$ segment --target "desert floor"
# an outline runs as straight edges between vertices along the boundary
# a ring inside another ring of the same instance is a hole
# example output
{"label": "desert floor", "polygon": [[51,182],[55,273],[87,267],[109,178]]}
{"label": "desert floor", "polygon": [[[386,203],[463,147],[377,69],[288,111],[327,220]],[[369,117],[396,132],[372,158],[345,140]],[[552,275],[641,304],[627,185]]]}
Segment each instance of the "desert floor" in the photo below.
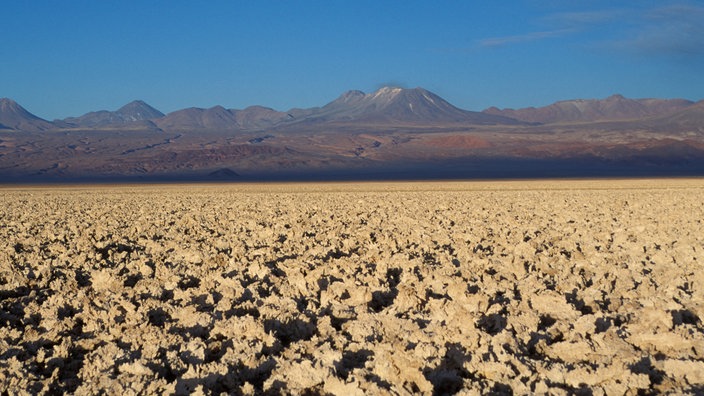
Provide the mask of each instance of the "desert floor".
{"label": "desert floor", "polygon": [[389,183],[331,184],[0,187],[0,392],[136,393],[272,393],[395,394],[510,393],[647,394],[653,392],[704,393],[704,180],[648,180]]}

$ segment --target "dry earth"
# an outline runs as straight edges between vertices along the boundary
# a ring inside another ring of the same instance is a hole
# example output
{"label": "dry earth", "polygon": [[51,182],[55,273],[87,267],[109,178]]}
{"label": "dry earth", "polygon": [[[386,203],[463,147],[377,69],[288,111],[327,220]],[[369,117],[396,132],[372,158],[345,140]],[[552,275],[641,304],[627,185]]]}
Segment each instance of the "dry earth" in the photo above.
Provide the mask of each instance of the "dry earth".
{"label": "dry earth", "polygon": [[665,392],[704,393],[704,180],[600,181],[174,186],[25,187],[0,189],[0,393],[64,392],[80,394],[189,393],[272,393],[393,394],[512,393],[643,394]]}

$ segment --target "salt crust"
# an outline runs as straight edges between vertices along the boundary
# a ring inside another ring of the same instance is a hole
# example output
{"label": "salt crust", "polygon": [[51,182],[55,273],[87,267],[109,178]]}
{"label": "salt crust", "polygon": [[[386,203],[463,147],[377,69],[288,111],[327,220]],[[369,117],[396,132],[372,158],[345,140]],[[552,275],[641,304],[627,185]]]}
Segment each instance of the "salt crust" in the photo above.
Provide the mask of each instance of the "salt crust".
{"label": "salt crust", "polygon": [[704,254],[704,180],[645,180],[637,181],[601,181],[177,186],[144,186],[49,188],[3,188],[0,212],[0,393],[65,392],[79,394],[232,393],[429,394],[476,393],[631,394],[655,392],[704,393]]}

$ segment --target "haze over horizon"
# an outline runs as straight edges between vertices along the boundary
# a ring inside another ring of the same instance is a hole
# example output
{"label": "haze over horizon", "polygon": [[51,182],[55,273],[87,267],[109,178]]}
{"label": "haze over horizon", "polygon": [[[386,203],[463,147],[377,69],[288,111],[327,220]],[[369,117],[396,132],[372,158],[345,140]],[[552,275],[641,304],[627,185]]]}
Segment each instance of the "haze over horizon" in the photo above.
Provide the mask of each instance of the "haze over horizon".
{"label": "haze over horizon", "polygon": [[692,1],[592,2],[581,4],[548,1],[438,5],[428,2],[385,3],[369,2],[243,3],[213,2],[203,5],[186,2],[120,3],[77,1],[69,4],[49,2],[9,2],[3,6],[7,16],[0,65],[0,96],[14,99],[40,117],[51,120],[80,115],[99,109],[114,110],[138,98],[166,113],[191,106],[241,108],[257,104],[282,110],[323,105],[350,88],[370,92],[382,86],[425,87],[465,110],[481,110],[491,106],[515,108],[546,105],[555,101],[580,98],[603,98],[616,93],[635,98],[650,97],[704,99],[704,79],[700,72],[704,66],[704,4]]}

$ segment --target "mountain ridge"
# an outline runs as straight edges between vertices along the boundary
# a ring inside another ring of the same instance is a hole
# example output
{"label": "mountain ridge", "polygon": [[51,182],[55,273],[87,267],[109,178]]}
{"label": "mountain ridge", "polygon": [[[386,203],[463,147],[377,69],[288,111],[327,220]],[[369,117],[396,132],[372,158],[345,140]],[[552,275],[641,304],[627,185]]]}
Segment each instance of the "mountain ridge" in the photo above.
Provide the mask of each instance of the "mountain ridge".
{"label": "mountain ridge", "polygon": [[141,121],[148,121],[163,117],[163,113],[141,100],[134,100],[114,111],[102,110],[90,112],[78,117],[69,117],[62,120],[54,121],[58,125],[64,125],[67,127],[98,127],[124,125]]}
{"label": "mountain ridge", "polygon": [[529,107],[517,109],[491,107],[482,111],[487,114],[500,115],[517,119],[525,122],[547,124],[558,123],[577,122],[614,121],[648,118],[667,115],[676,112],[694,104],[694,102],[683,99],[657,99],[653,98],[635,99],[629,99],[619,94],[615,94],[603,99],[575,99],[558,101],[543,107]]}

